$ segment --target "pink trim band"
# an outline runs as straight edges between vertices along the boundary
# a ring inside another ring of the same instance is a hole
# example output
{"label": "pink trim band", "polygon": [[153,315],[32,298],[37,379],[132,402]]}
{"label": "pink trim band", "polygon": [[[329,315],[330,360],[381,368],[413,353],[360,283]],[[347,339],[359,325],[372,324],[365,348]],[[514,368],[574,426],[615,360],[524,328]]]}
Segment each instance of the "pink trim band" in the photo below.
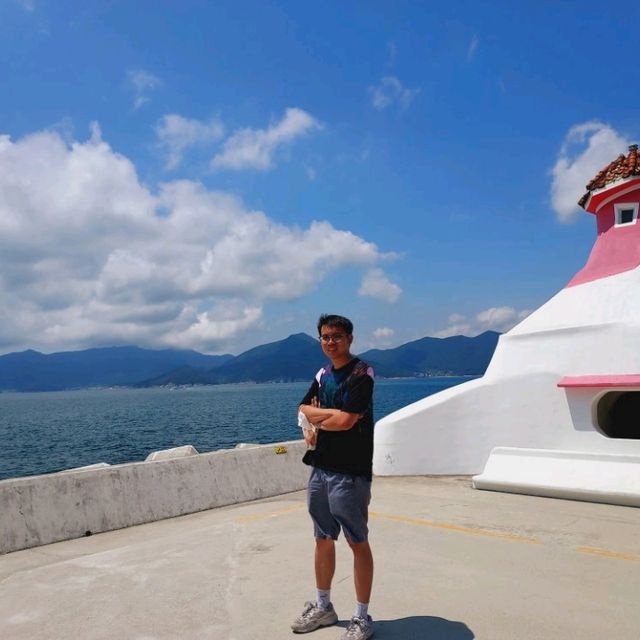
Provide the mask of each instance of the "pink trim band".
{"label": "pink trim band", "polygon": [[558,387],[567,387],[571,388],[588,387],[598,387],[602,388],[613,387],[640,387],[640,374],[620,374],[616,375],[595,375],[573,376],[564,376],[557,384]]}

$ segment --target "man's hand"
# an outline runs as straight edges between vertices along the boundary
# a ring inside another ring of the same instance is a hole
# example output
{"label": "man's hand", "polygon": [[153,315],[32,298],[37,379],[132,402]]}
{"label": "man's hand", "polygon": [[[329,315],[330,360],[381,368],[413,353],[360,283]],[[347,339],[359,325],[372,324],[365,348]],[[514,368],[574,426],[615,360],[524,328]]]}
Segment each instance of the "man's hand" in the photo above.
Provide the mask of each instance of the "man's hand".
{"label": "man's hand", "polygon": [[313,431],[305,429],[303,432],[304,438],[305,444],[306,442],[307,447],[315,447],[317,439],[317,433],[314,429]]}
{"label": "man's hand", "polygon": [[300,405],[299,410],[303,412],[308,420],[320,429],[328,431],[339,431],[348,430],[352,428],[362,416],[361,414],[354,414],[342,411],[338,409],[321,408],[317,397],[313,396],[309,405]]}
{"label": "man's hand", "polygon": [[[309,421],[304,411],[304,405],[301,405],[299,410],[306,418],[307,425],[302,424],[304,440],[308,448],[315,448],[317,440],[317,435],[318,427]],[[314,396],[311,400],[308,406],[317,407],[319,406],[319,402],[317,396]]]}

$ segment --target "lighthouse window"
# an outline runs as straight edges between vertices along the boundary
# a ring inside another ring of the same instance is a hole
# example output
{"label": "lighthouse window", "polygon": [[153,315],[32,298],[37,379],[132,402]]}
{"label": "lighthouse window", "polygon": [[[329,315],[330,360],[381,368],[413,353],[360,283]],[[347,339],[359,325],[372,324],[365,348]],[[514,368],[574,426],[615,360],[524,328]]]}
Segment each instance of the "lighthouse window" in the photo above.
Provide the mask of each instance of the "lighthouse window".
{"label": "lighthouse window", "polygon": [[615,222],[616,226],[630,225],[636,223],[638,212],[638,203],[633,203],[629,204],[615,204]]}
{"label": "lighthouse window", "polygon": [[634,213],[633,209],[622,209],[619,214],[620,218],[620,224],[627,224],[633,222]]}
{"label": "lighthouse window", "polygon": [[640,439],[640,391],[607,392],[600,399],[597,406],[597,422],[603,434],[611,438],[630,439]]}

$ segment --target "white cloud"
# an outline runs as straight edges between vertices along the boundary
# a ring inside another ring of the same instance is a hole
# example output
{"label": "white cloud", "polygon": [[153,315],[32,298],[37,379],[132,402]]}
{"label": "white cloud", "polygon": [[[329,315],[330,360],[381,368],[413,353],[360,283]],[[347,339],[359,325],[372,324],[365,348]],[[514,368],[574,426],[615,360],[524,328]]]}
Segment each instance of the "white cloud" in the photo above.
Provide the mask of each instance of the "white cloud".
{"label": "white cloud", "polygon": [[471,40],[467,49],[466,62],[469,63],[474,59],[479,43],[479,39],[474,35]]}
{"label": "white cloud", "polygon": [[162,84],[160,79],[152,74],[141,69],[129,70],[127,73],[127,79],[133,90],[134,94],[134,110],[136,110],[149,101],[148,93]]}
{"label": "white cloud", "polygon": [[391,282],[380,268],[374,268],[366,272],[362,279],[361,285],[358,291],[358,295],[372,297],[389,303],[393,303],[397,301],[402,291],[399,286]]}
{"label": "white cloud", "polygon": [[454,324],[449,324],[446,328],[433,333],[433,337],[443,338],[457,335],[474,336],[482,332],[476,332],[472,327],[471,323],[465,321]]}
{"label": "white cloud", "polygon": [[[265,305],[301,297],[313,290],[329,272],[345,266],[366,270],[386,258],[373,243],[321,220],[305,228],[278,224],[261,211],[249,211],[237,197],[207,190],[202,184],[186,180],[166,182],[154,192],[142,183],[131,160],[116,152],[103,140],[96,124],[88,141],[67,143],[55,130],[38,132],[18,140],[0,134],[0,300],[0,352],[30,347],[46,351],[108,344],[138,344],[144,346],[187,346],[210,352],[224,350],[261,322]],[[395,285],[388,284],[387,296]]]}
{"label": "white cloud", "polygon": [[185,151],[191,147],[198,145],[204,145],[220,139],[224,134],[224,126],[217,118],[207,122],[186,118],[177,114],[165,114],[156,126],[155,130],[160,147],[164,149],[167,155],[165,166],[166,170],[172,170],[178,167],[182,161]]}
{"label": "white cloud", "polygon": [[220,343],[233,338],[239,334],[255,328],[262,316],[262,308],[258,306],[248,306],[239,301],[227,301],[224,305],[218,304],[214,309],[200,313],[192,306],[186,307],[182,314],[188,325],[187,331],[175,330],[169,331],[164,339],[165,344],[172,347],[189,348],[197,349],[203,344]]}
{"label": "white cloud", "polygon": [[372,105],[379,110],[383,110],[397,103],[402,110],[407,109],[415,97],[419,93],[419,89],[407,89],[396,76],[386,76],[381,79],[378,85],[369,87],[369,92],[371,96]]}
{"label": "white cloud", "polygon": [[296,108],[288,108],[280,121],[265,129],[256,129],[246,128],[238,130],[225,141],[222,151],[213,158],[212,167],[216,169],[231,169],[235,170],[250,169],[255,169],[264,171],[272,168],[274,164],[274,156],[279,149],[316,129],[322,128],[319,121],[303,110]]}
{"label": "white cloud", "polygon": [[519,311],[511,307],[493,307],[477,313],[476,321],[481,331],[490,330],[504,332],[509,330],[531,313],[531,310],[527,309]]}
{"label": "white cloud", "polygon": [[477,314],[474,319],[468,320],[466,316],[456,313],[450,315],[448,319],[448,326],[444,329],[439,331],[434,334],[435,337],[447,337],[458,335],[475,336],[489,330],[496,331],[502,333],[508,331],[525,318],[532,312],[527,309],[519,311],[511,307],[493,307],[482,311]]}
{"label": "white cloud", "polygon": [[372,331],[370,340],[366,340],[361,344],[359,343],[359,349],[364,350],[372,348],[387,348],[391,346],[391,340],[396,333],[393,329],[386,327],[379,327]]}
{"label": "white cloud", "polygon": [[586,190],[585,186],[598,172],[612,161],[621,153],[626,151],[628,143],[623,136],[608,125],[598,121],[589,121],[572,127],[566,135],[559,152],[557,160],[551,172],[553,177],[551,188],[551,204],[560,221],[567,222],[573,219],[579,210],[577,202]]}

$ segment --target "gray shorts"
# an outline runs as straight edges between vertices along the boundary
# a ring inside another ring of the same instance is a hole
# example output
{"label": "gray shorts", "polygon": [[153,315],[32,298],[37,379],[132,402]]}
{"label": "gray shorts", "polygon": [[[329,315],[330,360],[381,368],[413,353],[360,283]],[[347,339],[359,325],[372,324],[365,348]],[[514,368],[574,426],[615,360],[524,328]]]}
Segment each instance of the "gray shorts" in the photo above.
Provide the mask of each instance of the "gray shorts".
{"label": "gray shorts", "polygon": [[368,533],[368,507],[371,495],[371,482],[366,477],[327,471],[314,467],[309,480],[307,492],[307,499],[308,509],[314,524],[314,534],[316,538],[337,540],[341,527],[346,537],[351,543],[361,543],[367,541]]}

